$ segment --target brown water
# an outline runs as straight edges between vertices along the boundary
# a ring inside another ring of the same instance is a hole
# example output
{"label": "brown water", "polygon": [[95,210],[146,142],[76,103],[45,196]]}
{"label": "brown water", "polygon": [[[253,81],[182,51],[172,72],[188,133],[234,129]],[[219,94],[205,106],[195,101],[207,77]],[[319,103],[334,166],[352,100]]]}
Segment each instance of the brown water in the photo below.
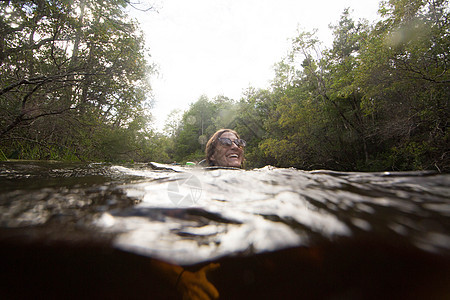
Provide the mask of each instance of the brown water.
{"label": "brown water", "polygon": [[221,261],[221,267],[211,275],[211,280],[217,287],[223,299],[276,298],[326,298],[361,299],[385,297],[399,298],[439,298],[449,295],[450,277],[449,269],[450,249],[450,175],[432,174],[424,172],[395,173],[342,173],[323,170],[309,172],[292,169],[265,168],[252,170],[208,169],[152,164],[117,165],[38,162],[2,162],[0,166],[0,238],[6,270],[2,274],[3,286],[0,291],[11,297],[29,295],[44,290],[45,294],[84,297],[77,285],[90,286],[96,293],[87,296],[103,298],[108,295],[142,297],[150,293],[157,298],[177,297],[161,283],[154,287],[148,281],[158,282],[154,275],[141,271],[146,257],[156,258],[195,269],[211,261]]}

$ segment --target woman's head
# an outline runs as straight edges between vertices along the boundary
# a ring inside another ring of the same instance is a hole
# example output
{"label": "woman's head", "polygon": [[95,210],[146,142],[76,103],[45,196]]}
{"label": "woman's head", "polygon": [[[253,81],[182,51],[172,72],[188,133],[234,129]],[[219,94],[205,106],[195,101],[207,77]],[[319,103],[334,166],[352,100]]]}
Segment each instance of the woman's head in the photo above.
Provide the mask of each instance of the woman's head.
{"label": "woman's head", "polygon": [[210,138],[206,146],[206,158],[208,165],[213,166],[235,167],[238,168],[242,167],[242,163],[244,162],[244,153],[245,141],[241,140],[237,132],[233,130],[229,129],[220,129]]}

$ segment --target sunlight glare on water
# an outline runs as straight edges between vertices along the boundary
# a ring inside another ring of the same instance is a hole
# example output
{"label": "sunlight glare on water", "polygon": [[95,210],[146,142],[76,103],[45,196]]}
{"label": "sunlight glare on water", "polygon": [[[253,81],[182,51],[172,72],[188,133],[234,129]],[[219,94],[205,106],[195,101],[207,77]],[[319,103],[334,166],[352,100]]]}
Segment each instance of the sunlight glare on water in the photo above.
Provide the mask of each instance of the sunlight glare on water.
{"label": "sunlight glare on water", "polygon": [[[191,264],[231,254],[264,252],[300,245],[306,246],[320,239],[333,239],[340,236],[349,236],[360,232],[373,231],[389,234],[407,235],[416,245],[429,251],[449,251],[450,245],[446,233],[448,222],[444,217],[448,203],[439,193],[446,193],[445,185],[450,181],[448,176],[417,177],[419,173],[406,175],[358,173],[339,173],[327,171],[306,172],[293,169],[281,169],[269,167],[247,171],[243,170],[188,168],[159,165],[159,170],[137,170],[132,168],[112,167],[121,172],[141,176],[143,180],[122,186],[128,197],[137,197],[141,202],[137,205],[119,213],[105,213],[97,224],[106,228],[123,232],[116,240],[116,247],[182,264]],[[440,232],[427,233],[427,226],[414,226],[416,218],[433,219],[433,228]],[[190,199],[181,203],[178,199]],[[443,208],[442,216],[437,208]],[[428,199],[427,204],[419,204]],[[437,220],[433,214],[439,214]]]}
{"label": "sunlight glare on water", "polygon": [[334,172],[325,170],[305,171],[267,166],[260,169],[246,170],[174,166],[153,163],[147,164],[120,165],[46,162],[2,162],[0,177],[0,226],[5,229],[40,228],[49,240],[54,234],[70,237],[66,231],[75,232],[84,226],[96,236],[101,233],[114,235],[113,243],[118,248],[180,264],[195,264],[225,256],[247,255],[299,246],[313,246],[322,241],[335,241],[345,237],[354,238],[375,235],[383,240],[402,241],[428,252],[448,254],[450,249],[450,175],[423,172],[381,173]]}

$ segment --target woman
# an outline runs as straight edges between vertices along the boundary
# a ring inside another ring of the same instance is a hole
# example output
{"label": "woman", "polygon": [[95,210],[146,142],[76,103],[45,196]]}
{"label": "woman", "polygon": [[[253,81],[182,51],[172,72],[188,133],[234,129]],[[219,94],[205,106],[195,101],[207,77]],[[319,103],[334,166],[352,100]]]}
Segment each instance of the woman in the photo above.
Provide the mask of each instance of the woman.
{"label": "woman", "polygon": [[[219,264],[211,263],[200,270],[196,272],[191,272],[184,269],[180,266],[172,265],[161,261],[153,260],[153,266],[162,272],[170,283],[172,283],[183,296],[183,299],[215,299],[219,297],[219,293],[215,287],[210,283],[206,277],[207,273],[219,267]],[[240,138],[236,131],[229,129],[220,129],[211,137],[206,146],[206,155],[205,164],[208,166],[215,166],[241,168],[244,161],[244,149],[246,142]]]}
{"label": "woman", "polygon": [[217,166],[228,167],[241,168],[244,161],[244,147],[246,146],[246,142],[240,138],[240,137],[236,131],[229,129],[220,129],[210,138],[206,146],[206,164],[209,166]]}

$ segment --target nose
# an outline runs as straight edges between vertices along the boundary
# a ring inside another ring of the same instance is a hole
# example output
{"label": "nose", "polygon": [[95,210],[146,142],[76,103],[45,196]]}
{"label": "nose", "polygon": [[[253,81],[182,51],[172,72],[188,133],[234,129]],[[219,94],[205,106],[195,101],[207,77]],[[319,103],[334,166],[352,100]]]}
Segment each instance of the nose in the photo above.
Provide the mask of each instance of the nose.
{"label": "nose", "polygon": [[234,149],[235,148],[239,148],[237,144],[236,145],[236,141],[233,141],[231,144],[231,148]]}

